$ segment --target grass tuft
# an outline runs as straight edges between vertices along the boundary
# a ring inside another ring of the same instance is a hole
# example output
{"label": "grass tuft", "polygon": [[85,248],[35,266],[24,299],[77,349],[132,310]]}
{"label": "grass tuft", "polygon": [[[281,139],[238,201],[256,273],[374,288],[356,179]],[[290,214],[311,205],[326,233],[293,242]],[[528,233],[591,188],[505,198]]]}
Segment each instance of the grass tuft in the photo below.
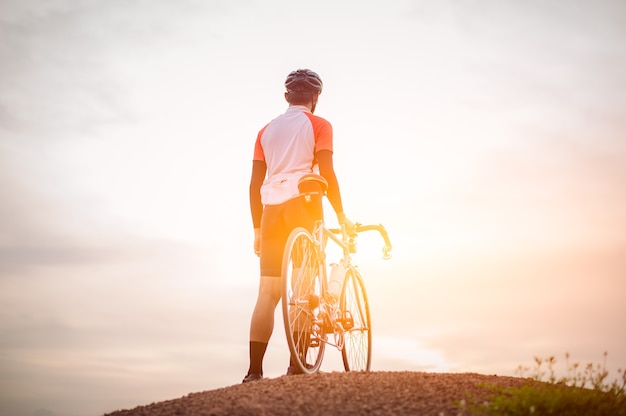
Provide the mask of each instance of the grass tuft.
{"label": "grass tuft", "polygon": [[487,401],[479,402],[470,396],[459,403],[459,407],[473,415],[497,416],[501,415],[514,416],[542,415],[577,416],[581,415],[608,416],[626,416],[626,371],[619,369],[617,378],[609,382],[609,373],[606,369],[606,359],[608,355],[605,351],[603,362],[595,365],[591,363],[581,367],[579,363],[570,363],[570,355],[566,352],[566,376],[558,377],[555,370],[556,360],[554,356],[546,358],[534,357],[535,368],[519,366],[516,372],[520,377],[527,378],[528,382],[520,387],[505,388],[486,384],[485,388],[492,392]]}

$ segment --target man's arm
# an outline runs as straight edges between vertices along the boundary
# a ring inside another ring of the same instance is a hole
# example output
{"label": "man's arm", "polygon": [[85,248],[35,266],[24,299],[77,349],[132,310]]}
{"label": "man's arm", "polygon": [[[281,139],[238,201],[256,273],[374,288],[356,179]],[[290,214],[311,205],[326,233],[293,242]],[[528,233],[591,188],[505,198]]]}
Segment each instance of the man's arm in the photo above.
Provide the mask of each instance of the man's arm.
{"label": "man's arm", "polygon": [[254,227],[254,252],[258,257],[260,254],[260,239],[261,235],[260,230],[263,207],[260,190],[266,175],[266,162],[258,160],[253,160],[253,164],[249,191],[250,207],[253,225]]}
{"label": "man's arm", "polygon": [[253,160],[252,172],[251,176],[249,192],[250,207],[253,225],[255,229],[260,228],[262,214],[263,212],[263,206],[261,200],[261,195],[260,190],[266,175],[267,167],[265,161]]}
{"label": "man's arm", "polygon": [[340,222],[343,222],[341,218],[345,218],[338,181],[334,170],[333,159],[333,153],[329,150],[323,149],[316,153],[320,173],[328,182],[327,196]]}

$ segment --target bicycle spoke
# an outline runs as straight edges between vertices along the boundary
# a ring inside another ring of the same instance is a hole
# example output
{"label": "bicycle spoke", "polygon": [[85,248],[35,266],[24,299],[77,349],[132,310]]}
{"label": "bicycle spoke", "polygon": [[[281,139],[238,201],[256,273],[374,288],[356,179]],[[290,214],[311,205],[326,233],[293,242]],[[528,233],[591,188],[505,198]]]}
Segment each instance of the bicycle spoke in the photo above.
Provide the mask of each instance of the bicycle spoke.
{"label": "bicycle spoke", "polygon": [[318,311],[321,287],[319,271],[319,258],[314,241],[309,233],[304,229],[298,228],[292,232],[286,244],[283,262],[283,316],[288,344],[293,363],[301,372],[312,373],[318,370],[323,356],[324,344],[315,324]]}
{"label": "bicycle spoke", "polygon": [[344,315],[344,319],[351,316],[351,321],[345,334],[345,343],[342,355],[346,371],[368,371],[370,367],[371,353],[371,337],[369,311],[365,290],[361,277],[355,270],[350,270],[346,275],[342,298],[342,308]]}

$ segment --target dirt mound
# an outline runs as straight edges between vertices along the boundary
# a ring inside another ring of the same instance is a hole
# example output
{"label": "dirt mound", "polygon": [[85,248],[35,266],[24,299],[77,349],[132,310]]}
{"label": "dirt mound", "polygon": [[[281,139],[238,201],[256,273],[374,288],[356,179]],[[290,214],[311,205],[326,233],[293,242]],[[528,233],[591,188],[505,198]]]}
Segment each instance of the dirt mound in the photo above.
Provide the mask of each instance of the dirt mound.
{"label": "dirt mound", "polygon": [[334,372],[311,375],[285,376],[232,386],[209,391],[190,394],[181,398],[137,407],[133,409],[116,411],[104,416],[211,416],[234,415],[238,416],[257,415],[271,416],[304,415],[308,416],[373,415],[459,415],[460,409],[453,404],[470,394],[479,399],[485,398],[490,392],[483,387],[487,383],[502,386],[518,386],[524,383],[524,379],[511,377],[491,376],[469,373],[450,374],[444,373],[398,372],[343,373]]}

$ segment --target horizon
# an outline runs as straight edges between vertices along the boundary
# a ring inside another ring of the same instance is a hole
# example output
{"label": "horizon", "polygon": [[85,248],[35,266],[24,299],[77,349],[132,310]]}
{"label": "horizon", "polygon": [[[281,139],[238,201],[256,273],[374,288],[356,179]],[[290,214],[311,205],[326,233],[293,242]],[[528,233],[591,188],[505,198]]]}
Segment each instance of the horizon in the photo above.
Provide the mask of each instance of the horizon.
{"label": "horizon", "polygon": [[[362,272],[371,304],[373,344],[372,371],[471,372],[514,376],[518,366],[533,366],[535,357],[556,356],[558,371],[564,371],[566,352],[574,363],[605,363],[612,377],[626,367],[626,337],[622,328],[626,282],[626,54],[626,4],[617,0],[554,2],[479,1],[468,3],[413,1],[318,2],[314,8],[288,2],[165,1],[11,0],[0,3],[0,76],[0,365],[0,416],[78,416],[104,413],[240,383],[248,367],[248,330],[258,284],[258,260],[253,251],[253,233],[247,197],[254,141],[259,130],[288,107],[282,95],[285,75],[301,66],[317,71],[325,84],[315,113],[333,123],[336,169],[348,218],[355,222],[384,224],[393,243],[392,260],[381,260],[382,241],[368,233],[360,237],[355,259]],[[264,366],[267,378],[285,374],[288,358],[279,308]],[[321,370],[341,370],[340,353],[329,347]],[[337,223],[327,206],[327,223]]]}

